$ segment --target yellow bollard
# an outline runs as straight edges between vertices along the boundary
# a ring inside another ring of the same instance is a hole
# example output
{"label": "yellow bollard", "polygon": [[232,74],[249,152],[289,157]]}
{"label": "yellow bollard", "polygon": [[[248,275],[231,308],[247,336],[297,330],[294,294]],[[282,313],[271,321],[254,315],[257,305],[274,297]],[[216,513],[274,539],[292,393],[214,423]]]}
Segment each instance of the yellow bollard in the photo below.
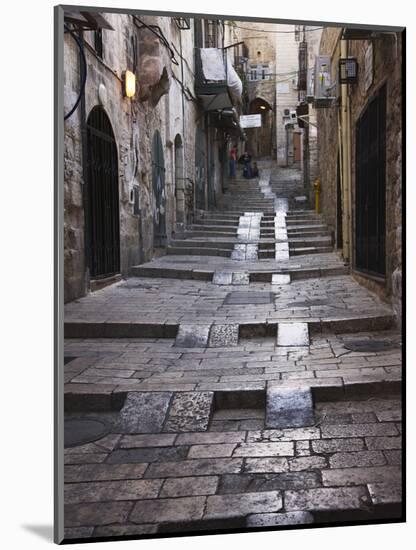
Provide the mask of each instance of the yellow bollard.
{"label": "yellow bollard", "polygon": [[313,185],[315,193],[315,209],[316,213],[320,213],[320,195],[321,187],[320,178],[317,178],[314,183]]}

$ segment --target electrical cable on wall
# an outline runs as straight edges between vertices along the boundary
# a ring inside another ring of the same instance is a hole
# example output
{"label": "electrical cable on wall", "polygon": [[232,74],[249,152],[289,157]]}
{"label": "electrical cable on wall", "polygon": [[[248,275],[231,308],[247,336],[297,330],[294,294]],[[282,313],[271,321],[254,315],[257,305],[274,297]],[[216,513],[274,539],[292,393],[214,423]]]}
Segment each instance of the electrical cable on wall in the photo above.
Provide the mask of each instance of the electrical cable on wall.
{"label": "electrical cable on wall", "polygon": [[81,100],[81,98],[84,92],[87,78],[87,64],[84,50],[83,45],[81,41],[74,32],[74,31],[70,29],[68,25],[64,24],[65,33],[69,33],[76,43],[79,49],[80,63],[82,75],[80,89],[77,99],[74,105],[70,111],[64,116],[64,120],[67,120],[74,113],[78,106]]}
{"label": "electrical cable on wall", "polygon": [[[263,29],[260,29],[252,27],[243,27],[239,25],[231,23],[226,22],[225,24],[234,28],[237,28],[243,30],[247,30],[266,33],[281,34],[294,34],[298,31],[275,31]],[[316,28],[308,29],[307,32],[310,32],[324,29],[324,27],[314,27]]]}

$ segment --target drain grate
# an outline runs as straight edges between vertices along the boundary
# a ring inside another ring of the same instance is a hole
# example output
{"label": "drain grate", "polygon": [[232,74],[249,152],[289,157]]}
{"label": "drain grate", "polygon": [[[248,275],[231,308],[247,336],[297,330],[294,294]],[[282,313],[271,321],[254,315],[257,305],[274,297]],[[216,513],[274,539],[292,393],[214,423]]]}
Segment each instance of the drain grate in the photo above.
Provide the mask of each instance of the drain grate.
{"label": "drain grate", "polygon": [[349,340],[351,341],[344,342],[343,345],[347,350],[358,352],[376,352],[385,351],[397,348],[398,346],[397,344],[391,341],[383,340]]}
{"label": "drain grate", "polygon": [[106,436],[109,432],[109,428],[104,422],[93,419],[81,419],[76,419],[66,420],[64,423],[64,447],[69,448],[91,443]]}
{"label": "drain grate", "polygon": [[255,305],[268,304],[273,303],[274,294],[269,292],[254,292],[237,291],[228,293],[224,301],[224,305]]}

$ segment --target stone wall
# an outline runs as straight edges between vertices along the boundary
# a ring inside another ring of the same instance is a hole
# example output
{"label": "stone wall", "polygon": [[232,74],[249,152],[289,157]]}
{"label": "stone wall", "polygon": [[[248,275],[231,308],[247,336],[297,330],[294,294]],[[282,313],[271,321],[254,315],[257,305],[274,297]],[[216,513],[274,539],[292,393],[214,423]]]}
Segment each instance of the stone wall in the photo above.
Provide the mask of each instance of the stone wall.
{"label": "stone wall", "polygon": [[[361,283],[378,292],[381,297],[391,300],[399,319],[401,312],[402,247],[401,243],[402,221],[402,184],[401,180],[402,162],[401,152],[402,142],[402,103],[401,90],[402,86],[401,65],[401,38],[399,34],[382,34],[373,41],[373,82],[369,88],[365,90],[365,53],[369,43],[365,40],[349,40],[348,55],[357,58],[359,70],[357,83],[349,87],[351,135],[351,147],[352,237],[353,247],[355,243],[355,142],[356,123],[371,99],[383,84],[387,85],[386,142],[386,275],[384,284],[362,274],[358,276]],[[338,108],[318,109],[317,117],[319,129],[318,139],[319,149],[319,168],[321,180],[321,198],[322,212],[326,222],[332,230],[336,231],[337,165],[337,157],[339,145],[338,134]],[[340,29],[328,28],[323,31],[320,47],[320,53],[330,55],[332,59],[332,75],[336,74],[336,69],[340,55]],[[353,269],[355,255],[353,249]]]}
{"label": "stone wall", "polygon": [[[338,114],[338,107],[328,108],[316,109],[316,117],[318,128],[318,156],[319,174],[321,182],[321,191],[320,198],[322,214],[327,224],[333,235],[335,235],[337,223],[336,217],[337,213],[336,207],[337,203],[337,167],[339,147]],[[336,73],[340,50],[339,40],[341,33],[341,28],[328,27],[323,30],[320,43],[319,55],[331,55],[331,70],[333,75],[338,74]]]}
{"label": "stone wall", "polygon": [[391,298],[399,320],[401,316],[402,237],[402,158],[401,154],[402,144],[402,85],[401,62],[402,48],[401,35],[398,33],[381,35],[373,41],[373,65],[374,73],[372,85],[366,91],[364,73],[365,61],[364,56],[369,43],[365,41],[350,41],[348,54],[357,58],[359,66],[358,82],[354,87],[351,96],[351,142],[352,159],[353,235],[355,235],[355,169],[355,134],[356,122],[366,107],[369,101],[385,83],[386,84],[387,100],[386,126],[386,283],[380,288],[380,292]]}
{"label": "stone wall", "polygon": [[[192,185],[194,178],[194,134],[198,109],[193,92],[193,31],[182,31],[182,68],[181,64],[179,30],[170,17],[142,17],[144,22],[159,25],[166,37],[177,49],[178,67],[172,63],[169,52],[149,30],[136,28],[131,15],[104,14],[115,31],[103,30],[103,59],[99,58],[95,52],[92,32],[84,33],[88,73],[85,95],[86,118],[95,106],[101,105],[109,117],[117,144],[120,212],[120,251],[121,273],[126,276],[130,267],[151,258],[153,253],[153,211],[154,199],[152,185],[152,140],[156,130],[160,131],[164,153],[166,189],[166,228],[168,241],[176,230],[176,202],[174,152],[175,137],[179,135],[183,145],[183,185],[187,208],[193,208]],[[85,222],[83,198],[84,188],[81,131],[81,111],[80,107],[65,123],[64,163],[65,177],[64,187],[65,300],[69,301],[85,294],[89,288],[89,274],[86,264],[85,241]],[[79,66],[77,46],[69,35],[65,35],[64,62],[64,95],[65,113],[74,105],[79,89]],[[138,42],[138,75],[139,91],[133,100],[122,96],[122,72],[132,68],[132,38]],[[131,193],[134,186],[139,187],[139,214],[134,214]],[[190,90],[182,100],[181,70]]]}

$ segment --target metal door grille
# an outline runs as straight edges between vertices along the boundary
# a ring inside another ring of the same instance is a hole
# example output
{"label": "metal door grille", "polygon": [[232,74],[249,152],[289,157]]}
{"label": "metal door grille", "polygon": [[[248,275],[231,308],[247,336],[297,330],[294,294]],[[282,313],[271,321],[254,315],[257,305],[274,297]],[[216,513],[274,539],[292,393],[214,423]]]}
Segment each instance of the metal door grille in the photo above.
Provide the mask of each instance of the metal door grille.
{"label": "metal door grille", "polygon": [[117,149],[110,121],[102,108],[97,107],[92,110],[87,122],[88,150],[88,218],[90,239],[89,252],[90,273],[93,278],[101,278],[113,275],[120,272],[119,201]]}
{"label": "metal door grille", "polygon": [[371,101],[357,123],[356,136],[356,269],[377,275],[385,276],[385,216],[385,173],[386,151],[386,88],[384,85]]}
{"label": "metal door grille", "polygon": [[166,243],[166,215],[165,210],[166,206],[165,185],[165,169],[163,147],[161,137],[159,131],[155,131],[152,146],[152,166],[153,202],[154,245],[155,246],[164,246]]}
{"label": "metal door grille", "polygon": [[206,168],[206,148],[205,135],[199,126],[196,131],[195,150],[195,193],[196,209],[205,209],[205,190]]}

